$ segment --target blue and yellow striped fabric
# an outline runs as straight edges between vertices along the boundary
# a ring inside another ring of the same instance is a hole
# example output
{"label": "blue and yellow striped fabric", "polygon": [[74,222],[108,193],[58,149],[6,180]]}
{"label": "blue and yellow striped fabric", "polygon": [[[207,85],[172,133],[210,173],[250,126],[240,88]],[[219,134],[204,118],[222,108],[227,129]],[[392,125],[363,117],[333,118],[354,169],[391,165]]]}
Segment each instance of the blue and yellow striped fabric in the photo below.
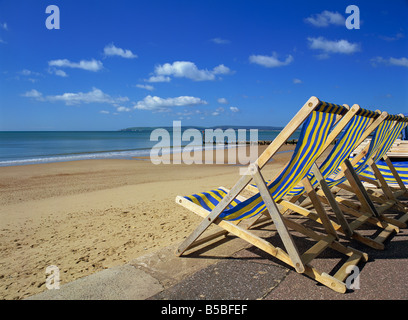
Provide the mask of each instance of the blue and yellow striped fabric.
{"label": "blue and yellow striped fabric", "polygon": [[[324,179],[336,173],[340,170],[340,166],[343,161],[349,157],[352,152],[357,146],[358,142],[371,123],[373,119],[379,116],[379,113],[364,109],[361,108],[355,115],[347,125],[339,137],[337,142],[327,157],[321,165],[320,170]],[[297,186],[288,194],[291,196],[297,195],[304,192],[304,188],[301,186]],[[308,177],[314,187],[317,185],[317,181],[313,174],[309,172]]]}
{"label": "blue and yellow striped fabric", "polygon": [[[395,125],[393,129],[387,132],[386,141],[376,152],[373,157],[374,162],[376,163],[378,168],[388,184],[397,186],[397,182],[392,173],[386,162],[381,160],[383,157],[389,150],[395,141],[400,135],[403,129],[405,128],[407,119],[405,117],[404,121],[398,121]],[[408,162],[393,162],[393,165],[404,184],[408,185]],[[361,175],[371,179],[375,180],[374,174],[370,167],[366,166],[359,171]]]}
{"label": "blue and yellow striped fabric", "polygon": [[[336,115],[346,113],[347,109],[341,106],[322,102],[311,113],[308,118],[304,121],[299,139],[291,159],[288,164],[279,176],[272,183],[267,186],[274,200],[277,201],[283,197],[305,177],[309,172],[312,165],[323,150],[324,145],[331,130],[336,122]],[[219,218],[226,220],[240,220],[255,216],[265,211],[266,207],[259,193],[242,202],[236,200],[220,214]],[[184,197],[187,199],[203,207],[208,210],[212,210],[226,194],[220,189],[216,189],[211,191]]]}
{"label": "blue and yellow striped fabric", "polygon": [[[381,173],[386,181],[390,186],[398,186],[398,184],[391,171],[385,161],[380,160],[376,164]],[[408,161],[403,161],[399,162],[392,162],[401,179],[406,186],[408,186]],[[375,178],[374,174],[370,168],[368,168],[361,172],[360,174],[365,177],[375,180]]]}
{"label": "blue and yellow striped fabric", "polygon": [[374,118],[378,117],[379,113],[364,109],[360,109],[347,126],[340,137],[337,142],[328,156],[320,166],[320,170],[324,178],[336,173],[340,170],[340,165],[351,155],[352,151],[356,148],[358,143],[365,131],[369,126]]}
{"label": "blue and yellow striped fabric", "polygon": [[406,124],[405,122],[401,121],[400,121],[396,123],[394,129],[387,133],[386,141],[382,146],[376,153],[373,158],[375,163],[376,162],[382,159],[386,154],[392,146],[395,141],[400,135]]}
{"label": "blue and yellow striped fabric", "polygon": [[[378,161],[378,157],[385,152],[385,154],[388,150],[386,146],[389,148],[398,136],[402,129],[398,124],[394,126],[395,120],[395,116],[388,116],[376,129],[374,133],[368,149],[367,153],[364,158],[359,161],[354,167],[357,174],[360,174],[365,171],[369,170],[368,161],[371,159]],[[344,176],[336,180],[328,178],[328,185],[331,187],[339,184],[347,180]]]}
{"label": "blue and yellow striped fabric", "polygon": [[[202,207],[209,211],[213,210],[218,203],[222,200],[222,198],[226,196],[227,192],[220,188],[218,188],[213,190],[196,194],[189,196],[185,196],[185,198]],[[237,199],[235,199],[228,205],[227,209],[230,209],[237,205],[237,204],[242,202]]]}

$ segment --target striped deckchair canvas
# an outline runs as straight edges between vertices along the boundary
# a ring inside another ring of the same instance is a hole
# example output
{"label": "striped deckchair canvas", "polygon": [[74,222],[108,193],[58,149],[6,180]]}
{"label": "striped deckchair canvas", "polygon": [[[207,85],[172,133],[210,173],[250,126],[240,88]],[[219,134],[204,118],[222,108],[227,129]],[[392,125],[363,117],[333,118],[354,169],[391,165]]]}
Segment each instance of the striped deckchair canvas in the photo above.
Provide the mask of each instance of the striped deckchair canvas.
{"label": "striped deckchair canvas", "polygon": [[[325,179],[337,174],[340,170],[340,165],[349,157],[352,152],[369,134],[373,132],[376,128],[385,118],[386,114],[372,111],[360,108],[339,137],[335,145],[329,154],[319,167],[320,172]],[[304,192],[304,187],[296,187],[290,193],[290,195],[297,195]],[[317,181],[312,172],[308,176],[313,186],[317,187]],[[376,118],[378,120],[373,123]]]}
{"label": "striped deckchair canvas", "polygon": [[[387,141],[377,152],[373,157],[373,161],[377,166],[379,170],[383,176],[385,180],[390,186],[403,188],[405,194],[407,191],[406,184],[408,187],[408,162],[391,162],[387,156],[387,153],[391,148],[396,139],[400,136],[402,132],[408,125],[408,117],[399,117],[392,131],[388,133]],[[376,180],[376,176],[370,167],[366,166],[362,171],[360,175],[372,180]],[[395,171],[391,168],[394,167]],[[402,180],[403,186],[401,183]]]}
{"label": "striped deckchair canvas", "polygon": [[[397,201],[389,202],[385,205],[377,206],[373,203],[374,197],[369,194],[362,184],[358,175],[368,168],[373,168],[377,160],[384,156],[396,138],[400,133],[403,127],[395,121],[402,119],[399,116],[389,115],[383,112],[384,118],[375,129],[373,136],[367,150],[349,161],[348,157],[343,157],[329,156],[321,166],[323,175],[330,191],[324,193],[324,197],[331,197],[332,203],[327,198],[324,202],[332,204],[334,200],[333,195],[341,189],[345,189],[355,194],[361,203],[359,204],[349,201],[337,195],[335,205],[338,204],[337,210],[349,213],[358,218],[348,225],[353,232],[352,237],[376,249],[384,249],[384,242],[394,231],[398,231],[400,227],[406,227],[405,221],[408,221],[408,215],[404,215],[397,220],[387,216],[384,214],[387,209],[397,204]],[[363,237],[355,231],[361,226],[366,223],[373,224],[384,230],[373,239],[367,237]],[[330,158],[337,160],[331,162],[336,164],[342,163],[337,169],[327,172],[327,168],[326,163],[330,163]],[[343,183],[348,181],[348,185]],[[332,151],[336,151],[335,147]]]}
{"label": "striped deckchair canvas", "polygon": [[[378,168],[382,174],[385,180],[390,186],[395,187],[400,186],[392,171],[386,161],[380,159],[376,164]],[[408,161],[392,161],[392,164],[400,177],[405,187],[408,187]],[[374,174],[370,168],[366,168],[360,175],[372,180],[375,180],[376,178]]]}
{"label": "striped deckchair canvas", "polygon": [[[356,173],[362,177],[371,178],[366,172],[373,172],[377,166],[375,165],[382,159],[386,159],[387,165],[393,167],[386,155],[388,151],[401,132],[408,123],[408,118],[404,118],[396,115],[388,115],[386,119],[377,128],[371,140],[369,145],[353,158],[350,160]],[[330,183],[332,186],[342,182],[346,179],[343,175],[340,179],[335,178]],[[371,177],[374,180],[380,178],[372,173]],[[364,179],[365,182],[370,180]],[[382,177],[382,174],[378,175]]]}
{"label": "striped deckchair canvas", "polygon": [[[352,119],[347,125],[340,136],[339,136],[335,145],[332,149],[330,153],[319,167],[321,173],[324,178],[328,178],[329,176],[337,174],[340,170],[340,164],[349,157],[352,151],[370,134],[374,131],[381,122],[385,119],[386,113],[375,112],[365,109],[359,108],[357,112]],[[305,191],[304,187],[298,185],[291,190],[288,194],[290,196],[300,195]],[[317,187],[317,180],[311,172],[307,175],[313,186]],[[255,185],[251,185],[247,189],[251,191],[258,192]],[[378,120],[373,123],[374,119]],[[267,182],[270,183],[272,179]]]}
{"label": "striped deckchair canvas", "polygon": [[[352,248],[344,246],[337,241],[337,235],[321,207],[317,210],[322,220],[326,221],[325,228],[326,234],[319,233],[299,223],[285,217],[280,213],[276,203],[281,201],[295,186],[307,176],[314,162],[328,146],[346,126],[358,109],[322,102],[313,96],[308,101],[255,162],[249,166],[247,174],[241,177],[231,190],[220,187],[207,192],[197,193],[190,196],[178,196],[175,202],[203,217],[202,222],[179,247],[176,254],[181,255],[188,249],[194,247],[196,243],[203,243],[198,238],[212,224],[216,224],[224,229],[227,233],[231,233],[245,240],[293,267],[298,272],[303,273],[336,291],[341,292],[346,292],[345,280],[347,276],[346,269],[348,265],[355,265],[361,260],[367,260],[368,256]],[[291,159],[276,179],[267,185],[261,174],[262,168],[301,124],[303,124],[301,133],[298,142]],[[259,237],[248,230],[238,225],[239,221],[261,215],[262,213],[271,218],[276,228],[277,232],[286,250],[273,246],[271,242]],[[332,248],[350,257],[334,276],[320,272],[309,263],[328,247]],[[291,230],[298,232],[317,243],[301,255],[292,235]],[[259,187],[260,192],[247,199],[239,195],[252,179]]]}
{"label": "striped deckchair canvas", "polygon": [[[407,165],[396,167],[387,156],[387,153],[391,147],[408,123],[408,118],[399,116],[391,116],[388,121],[393,123],[393,127],[389,129],[383,137],[384,143],[374,151],[368,153],[368,155],[357,163],[357,171],[361,180],[367,183],[366,188],[368,189],[370,198],[374,201],[381,203],[380,210],[384,211],[392,207],[404,213],[396,221],[401,224],[400,227],[405,227],[408,220],[408,208],[398,198],[401,196],[408,196],[408,191],[404,181],[406,179]],[[374,144],[379,135],[373,137],[370,147]]]}
{"label": "striped deckchair canvas", "polygon": [[[383,249],[383,243],[394,231],[398,231],[400,227],[406,227],[406,222],[408,218],[407,212],[394,196],[391,194],[392,199],[385,202],[368,191],[363,185],[360,179],[365,179],[360,174],[371,167],[376,173],[376,178],[380,179],[381,185],[386,187],[381,174],[377,168],[375,162],[386,154],[388,149],[401,131],[403,127],[397,121],[402,119],[399,116],[387,115],[384,121],[381,122],[376,129],[369,145],[358,155],[350,160],[348,159],[344,160],[341,172],[337,172],[336,176],[326,178],[327,184],[333,194],[342,189],[350,191],[360,200],[360,205],[337,196],[336,201],[341,203],[340,208],[358,217],[358,222],[353,222],[352,229],[358,228],[361,224],[366,221],[384,229],[374,240],[374,242],[367,242],[367,237],[358,239],[374,248],[378,245],[377,249]],[[392,218],[385,214],[385,211],[394,206],[404,214],[397,219]],[[374,204],[375,200],[380,201],[381,205],[377,206]],[[372,216],[376,217],[373,221]],[[343,183],[348,181],[348,184]]]}
{"label": "striped deckchair canvas", "polygon": [[[314,161],[321,153],[331,129],[336,120],[337,113],[335,111],[336,106],[331,106],[331,109],[326,106],[313,112],[303,125],[301,136],[294,152],[291,160],[286,166],[278,178],[273,181],[268,187],[270,193],[275,201],[279,201],[284,196],[305,177]],[[219,218],[226,220],[240,220],[252,217],[266,211],[266,207],[259,193],[243,202],[239,202],[236,200],[232,203],[220,214]],[[190,200],[199,205],[201,205],[208,210],[212,210],[223,196],[221,190],[212,190],[212,191],[185,197]],[[334,112],[326,112],[324,108]]]}
{"label": "striped deckchair canvas", "polygon": [[[355,210],[355,207],[349,207],[350,203],[345,201],[339,202],[340,197],[335,198],[331,188],[346,181],[346,177],[335,180],[331,178],[339,174],[341,169],[341,165],[345,162],[356,147],[361,143],[375,130],[380,126],[387,132],[388,124],[382,125],[389,115],[385,112],[381,113],[360,108],[343,132],[339,137],[337,142],[329,154],[319,167],[314,166],[313,171],[309,173],[308,177],[314,189],[306,190],[306,187],[298,186],[292,189],[287,195],[292,197],[289,201],[290,204],[296,202],[306,208],[305,200],[310,199],[314,196],[315,189],[321,201],[330,205],[337,218],[337,222],[332,221],[334,228],[343,233],[348,237],[359,241],[373,248],[384,250],[384,241],[398,228],[387,222],[394,222],[394,220],[384,222],[381,216],[375,212],[363,212]],[[362,235],[357,230],[368,223],[374,225],[382,231],[375,239]],[[320,217],[309,210],[304,209],[301,213],[306,216],[317,221],[321,221]],[[359,197],[365,208],[371,209],[373,205],[369,199]],[[359,220],[349,223],[350,219],[346,219],[344,212],[352,215]],[[289,209],[293,209],[293,204],[288,206],[288,202],[281,203]],[[376,150],[380,147],[376,145],[372,151]]]}
{"label": "striped deckchair canvas", "polygon": [[[355,171],[358,174],[367,168],[369,161],[374,157],[385,142],[389,134],[392,130],[394,123],[393,116],[387,114],[387,117],[379,124],[374,133],[370,143],[368,147],[368,151],[362,153],[351,160]],[[331,177],[328,177],[328,183],[330,187],[339,185],[347,180],[347,177],[343,174],[335,171],[335,175]]]}
{"label": "striped deckchair canvas", "polygon": [[[368,110],[361,108],[346,128],[329,154],[319,167],[315,166],[313,172],[309,174],[309,178],[314,188],[318,188],[317,192],[321,201],[331,206],[336,216],[338,224],[334,223],[335,229],[343,233],[347,236],[376,249],[384,249],[384,242],[393,232],[399,229],[388,222],[393,222],[393,220],[386,222],[382,218],[377,212],[361,212],[352,207],[348,206],[349,202],[343,201],[342,203],[340,197],[335,198],[333,192],[333,187],[345,182],[346,177],[337,180],[332,178],[340,173],[343,163],[348,159],[355,148],[367,138],[370,134],[381,126],[386,129],[388,125],[383,125],[385,120],[388,116],[386,112],[381,113]],[[367,224],[371,224],[383,231],[373,239],[367,236],[363,236],[357,229]],[[358,193],[358,197],[364,208],[372,209],[373,205],[370,200],[362,197]],[[300,198],[298,195],[305,192],[304,188],[297,187],[291,193],[297,199],[301,201],[306,197]],[[347,220],[343,213],[347,213],[355,218],[354,222],[350,222],[350,216]],[[309,217],[316,219],[316,215],[309,215]]]}

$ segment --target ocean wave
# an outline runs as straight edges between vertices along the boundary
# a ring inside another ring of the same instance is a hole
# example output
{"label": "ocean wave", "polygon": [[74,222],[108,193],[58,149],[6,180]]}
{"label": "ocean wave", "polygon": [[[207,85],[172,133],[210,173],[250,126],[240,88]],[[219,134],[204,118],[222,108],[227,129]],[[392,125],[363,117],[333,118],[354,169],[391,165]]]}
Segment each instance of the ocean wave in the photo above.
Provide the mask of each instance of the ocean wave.
{"label": "ocean wave", "polygon": [[61,162],[81,160],[102,159],[131,159],[134,157],[138,157],[149,156],[150,152],[150,149],[146,149],[144,150],[131,151],[115,152],[104,152],[84,154],[75,154],[60,156],[50,156],[22,159],[6,160],[0,161],[0,166],[11,166],[18,165],[37,164],[44,163]]}
{"label": "ocean wave", "polygon": [[[102,159],[133,159],[136,157],[149,157],[153,148],[149,149],[144,149],[121,151],[114,151],[91,153],[69,154],[54,156],[33,157],[33,158],[20,159],[0,160],[0,167],[9,166],[13,166],[35,164],[59,162],[64,162],[81,160]],[[233,148],[236,146],[227,146],[223,144],[218,145],[210,146],[194,146],[195,151],[207,150],[212,148],[217,149],[229,148]],[[185,146],[180,147],[170,148],[159,148],[162,155],[167,154],[183,152]]]}

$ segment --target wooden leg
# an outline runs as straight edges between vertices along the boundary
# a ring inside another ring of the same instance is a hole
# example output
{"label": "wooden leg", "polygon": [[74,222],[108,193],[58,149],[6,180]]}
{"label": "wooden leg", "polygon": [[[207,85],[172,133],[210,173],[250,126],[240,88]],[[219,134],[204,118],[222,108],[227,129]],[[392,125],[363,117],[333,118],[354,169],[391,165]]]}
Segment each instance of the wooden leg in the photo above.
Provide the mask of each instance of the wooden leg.
{"label": "wooden leg", "polygon": [[328,216],[313,187],[308,178],[305,178],[302,182],[308,195],[312,202],[314,206],[327,233],[332,235],[337,239],[339,238],[338,237],[333,225]]}
{"label": "wooden leg", "polygon": [[401,189],[402,190],[403,190],[405,194],[406,192],[407,194],[408,190],[403,182],[400,177],[394,166],[391,161],[386,155],[384,158],[384,159],[389,168],[397,182]]}
{"label": "wooden leg", "polygon": [[295,268],[297,272],[303,273],[305,269],[296,246],[291,236],[273,199],[267,187],[258,167],[254,165],[252,168],[254,172],[253,171],[253,176],[255,181],[257,185],[262,198],[266,206],[278,232],[282,241]]}
{"label": "wooden leg", "polygon": [[182,242],[177,250],[177,255],[180,255],[187,250],[198,237],[216,220],[221,213],[239,194],[251,180],[253,177],[246,175],[240,178],[240,179],[231,190],[218,204],[202,221],[196,229]]}
{"label": "wooden leg", "polygon": [[354,190],[355,193],[363,207],[369,212],[373,215],[378,218],[379,214],[376,209],[360,180],[357,175],[352,165],[348,159],[346,159],[343,165],[344,167],[344,173],[348,181]]}
{"label": "wooden leg", "polygon": [[327,183],[316,164],[315,163],[312,167],[312,171],[320,186],[320,187],[334,212],[343,231],[347,237],[351,237],[353,232],[350,228],[348,223],[344,215],[334,197]]}
{"label": "wooden leg", "polygon": [[388,185],[386,181],[375,163],[372,163],[370,166],[371,170],[373,171],[376,178],[379,183],[380,187],[388,199],[395,200],[397,200],[396,199],[392,191]]}

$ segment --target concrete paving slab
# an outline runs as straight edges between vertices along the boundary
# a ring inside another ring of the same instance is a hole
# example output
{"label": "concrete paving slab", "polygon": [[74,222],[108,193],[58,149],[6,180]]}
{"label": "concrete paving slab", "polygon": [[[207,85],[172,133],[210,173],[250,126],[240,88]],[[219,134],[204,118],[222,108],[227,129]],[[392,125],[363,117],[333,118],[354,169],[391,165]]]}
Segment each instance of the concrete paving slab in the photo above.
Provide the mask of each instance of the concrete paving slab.
{"label": "concrete paving slab", "polygon": [[148,300],[255,300],[263,298],[278,285],[287,276],[287,270],[281,267],[238,259],[227,259],[202,269],[168,289],[161,292],[153,296]]}
{"label": "concrete paving slab", "polygon": [[130,265],[126,265],[118,267],[111,268],[77,280],[62,286],[58,289],[48,290],[28,298],[27,300],[143,300],[164,289],[158,280],[142,270]]}
{"label": "concrete paving slab", "polygon": [[132,260],[129,264],[143,270],[148,273],[153,277],[159,280],[166,289],[181,280],[208,266],[228,258],[236,252],[251,245],[239,238],[227,236],[228,237],[221,237],[210,242],[206,245],[196,247],[191,252],[187,252],[180,257],[175,255],[176,246],[169,246],[151,254],[145,255],[136,259]]}
{"label": "concrete paving slab", "polygon": [[248,243],[238,238],[229,236],[212,240],[208,245],[195,248],[191,253],[187,252],[182,258],[175,255],[176,245],[167,246],[156,252],[139,257],[124,265],[104,270],[89,276],[81,278],[70,283],[62,285],[60,289],[48,290],[27,298],[29,300],[144,300],[166,289],[192,274],[210,265],[225,259],[242,248],[249,247]]}
{"label": "concrete paving slab", "polygon": [[[72,299],[79,300],[89,299],[94,300],[119,299],[150,300],[253,300],[257,299],[268,300],[365,300],[370,299],[393,300],[408,300],[408,229],[401,229],[400,233],[396,234],[385,243],[386,248],[382,251],[372,249],[357,242],[341,238],[342,243],[368,253],[369,260],[358,265],[360,271],[359,288],[350,290],[343,294],[337,293],[302,274],[297,273],[285,264],[238,238],[228,236],[216,239],[209,245],[196,248],[181,257],[177,257],[174,253],[177,246],[173,245],[136,259],[123,266],[108,269],[65,285],[58,290],[49,290],[29,298],[36,300]],[[320,270],[332,274],[336,271],[336,266],[343,255],[329,249],[317,257],[312,263]],[[299,248],[302,252],[313,244],[295,235],[295,241],[302,242]],[[274,245],[281,246],[278,237],[272,232],[269,238]],[[360,231],[369,233],[369,229]]]}

